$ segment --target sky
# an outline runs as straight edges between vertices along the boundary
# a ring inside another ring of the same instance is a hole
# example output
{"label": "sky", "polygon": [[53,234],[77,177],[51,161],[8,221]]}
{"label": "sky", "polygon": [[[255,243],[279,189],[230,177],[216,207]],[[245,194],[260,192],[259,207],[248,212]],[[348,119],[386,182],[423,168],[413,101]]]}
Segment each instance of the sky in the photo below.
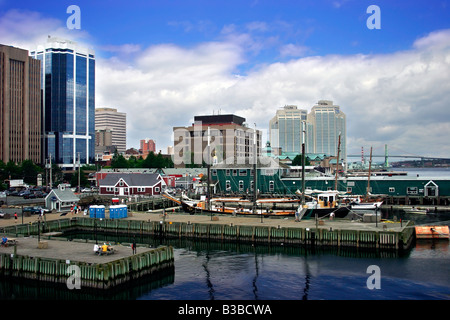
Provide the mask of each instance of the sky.
{"label": "sky", "polygon": [[[139,148],[139,140],[147,138],[155,140],[157,149],[165,153],[172,142],[172,127],[191,125],[195,115],[234,114],[244,117],[250,127],[256,125],[266,136],[270,119],[285,105],[294,105],[309,111],[320,100],[332,100],[347,116],[347,154],[360,154],[362,146],[367,152],[372,146],[374,154],[383,154],[386,144],[390,154],[450,157],[450,0],[413,1],[399,0],[289,0],[158,0],[154,1],[122,0],[56,0],[48,1],[0,0],[0,43],[30,50],[45,42],[48,35],[69,39],[96,51],[96,107],[111,107],[127,114],[127,147]],[[75,21],[73,11],[66,12],[70,5],[77,5],[81,12]],[[73,29],[67,20],[80,22],[79,29]]]}

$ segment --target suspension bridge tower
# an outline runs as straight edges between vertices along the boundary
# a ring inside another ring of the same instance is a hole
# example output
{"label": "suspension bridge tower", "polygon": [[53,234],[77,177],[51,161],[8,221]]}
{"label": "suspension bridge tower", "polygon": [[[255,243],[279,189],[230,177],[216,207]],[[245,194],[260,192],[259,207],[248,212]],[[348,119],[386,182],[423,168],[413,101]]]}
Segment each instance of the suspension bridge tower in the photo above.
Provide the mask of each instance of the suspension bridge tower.
{"label": "suspension bridge tower", "polygon": [[388,147],[386,143],[385,146],[385,157],[384,164],[384,168],[388,168],[389,167],[388,160]]}

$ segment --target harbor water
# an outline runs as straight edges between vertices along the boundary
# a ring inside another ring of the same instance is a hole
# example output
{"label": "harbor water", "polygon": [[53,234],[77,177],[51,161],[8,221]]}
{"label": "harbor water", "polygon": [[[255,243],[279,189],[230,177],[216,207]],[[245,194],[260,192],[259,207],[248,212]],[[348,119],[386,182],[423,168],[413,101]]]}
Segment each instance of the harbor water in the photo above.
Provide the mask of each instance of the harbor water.
{"label": "harbor water", "polygon": [[[113,300],[270,300],[450,300],[450,242],[446,240],[416,240],[411,249],[405,252],[386,252],[349,249],[333,249],[272,246],[247,244],[140,238],[139,242],[154,246],[171,244],[174,248],[175,259],[174,273],[153,277],[101,294],[87,290],[69,290],[63,286],[55,286],[1,279],[0,286],[0,299],[9,300],[34,299],[55,299],[68,300],[87,299],[91,300],[104,299]],[[418,225],[434,224],[450,225],[450,212],[441,212],[434,215],[406,214],[402,212],[394,212],[397,218],[412,219]],[[102,234],[100,241],[106,240],[127,242],[131,239],[115,239]]]}

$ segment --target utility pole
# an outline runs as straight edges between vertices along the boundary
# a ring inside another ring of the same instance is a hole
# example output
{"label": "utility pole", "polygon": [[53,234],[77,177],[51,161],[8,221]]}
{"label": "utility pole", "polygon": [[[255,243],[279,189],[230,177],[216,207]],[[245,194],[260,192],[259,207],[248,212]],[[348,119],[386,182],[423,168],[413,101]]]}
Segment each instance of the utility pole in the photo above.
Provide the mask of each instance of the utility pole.
{"label": "utility pole", "polygon": [[77,153],[78,157],[78,192],[81,192],[80,187],[80,170],[81,172],[80,168],[81,166],[80,159],[80,152]]}
{"label": "utility pole", "polygon": [[52,189],[52,155],[50,152],[50,157],[49,161],[50,165],[50,189]]}

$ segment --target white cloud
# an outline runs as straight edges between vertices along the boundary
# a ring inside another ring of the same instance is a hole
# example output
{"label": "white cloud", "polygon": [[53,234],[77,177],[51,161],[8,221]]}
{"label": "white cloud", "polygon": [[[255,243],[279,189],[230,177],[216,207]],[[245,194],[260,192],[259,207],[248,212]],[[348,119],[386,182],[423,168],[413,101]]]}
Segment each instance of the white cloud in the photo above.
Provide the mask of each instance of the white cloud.
{"label": "white cloud", "polygon": [[10,45],[30,50],[35,49],[38,44],[45,42],[48,36],[67,38],[73,40],[83,40],[85,41],[89,39],[89,34],[82,29],[80,30],[69,30],[66,26],[66,21],[62,21],[54,18],[46,17],[39,13],[32,11],[24,11],[12,9],[4,13],[0,19],[0,39],[1,43]]}
{"label": "white cloud", "polygon": [[[220,109],[222,113],[233,113],[245,117],[251,127],[256,122],[258,129],[264,129],[277,110],[286,104],[296,104],[301,108],[309,110],[320,99],[332,100],[347,114],[347,153],[359,153],[361,146],[383,148],[386,143],[391,150],[403,150],[412,154],[448,157],[450,150],[448,135],[450,129],[450,30],[440,30],[417,39],[409,50],[381,55],[348,55],[304,56],[303,46],[282,42],[272,34],[263,34],[269,25],[254,22],[241,32],[233,25],[223,27],[220,41],[202,43],[189,47],[182,47],[172,44],[161,44],[144,48],[134,44],[125,44],[114,47],[97,46],[96,50],[107,49],[115,55],[107,60],[97,54],[96,87],[96,107],[115,107],[128,114],[128,147],[138,147],[140,139],[148,137],[156,140],[157,148],[165,151],[166,146],[171,145],[172,127],[190,125],[195,115],[210,114]],[[28,48],[32,44],[44,41],[48,34],[84,41],[92,40],[87,33],[73,33],[65,29],[65,22],[45,17],[36,13],[13,11],[5,12],[0,21],[0,36],[2,43]],[[238,73],[239,67],[266,48],[278,48],[279,52],[293,58],[287,62],[268,63],[243,74]]]}
{"label": "white cloud", "polygon": [[136,62],[136,67],[118,69],[106,62],[98,62],[98,102],[102,105],[116,105],[129,113],[129,143],[137,146],[138,140],[147,136],[155,138],[160,150],[170,144],[172,126],[189,126],[194,115],[209,114],[220,109],[224,113],[235,113],[246,118],[250,126],[256,123],[258,128],[267,128],[270,119],[280,107],[286,104],[296,104],[301,108],[309,110],[319,99],[333,100],[347,115],[348,153],[359,153],[361,146],[376,146],[384,148],[384,144],[413,154],[441,156],[448,156],[450,149],[447,139],[450,125],[450,112],[447,106],[450,96],[450,52],[448,30],[429,35],[435,40],[426,38],[418,39],[411,50],[390,54],[379,55],[321,56],[306,57],[283,63],[272,63],[245,75],[233,76],[233,72],[245,58],[245,51],[235,42],[204,43],[188,49],[172,45],[155,46],[144,50]]}

